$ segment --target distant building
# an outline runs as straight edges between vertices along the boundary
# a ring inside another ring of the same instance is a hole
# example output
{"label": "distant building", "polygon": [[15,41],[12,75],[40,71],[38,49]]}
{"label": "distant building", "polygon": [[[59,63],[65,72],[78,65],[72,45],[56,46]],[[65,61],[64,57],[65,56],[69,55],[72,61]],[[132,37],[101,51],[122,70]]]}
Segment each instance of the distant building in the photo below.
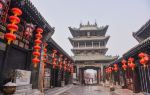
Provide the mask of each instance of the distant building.
{"label": "distant building", "polygon": [[[100,75],[100,71],[97,70],[102,70],[103,65],[105,65],[113,61],[118,57],[114,56],[107,56],[105,55],[108,49],[107,47],[106,49],[106,45],[110,37],[111,36],[105,36],[106,32],[108,28],[108,25],[100,27],[98,27],[97,23],[93,24],[93,25],[88,22],[87,25],[80,24],[80,27],[78,28],[73,28],[69,27],[69,29],[73,37],[74,38],[69,38],[70,41],[73,47],[72,51],[74,54],[74,56],[72,57],[75,62],[75,64],[77,67],[77,75],[80,76],[84,76],[80,73],[79,69],[83,68],[85,69],[90,68],[95,69],[95,67],[99,69],[96,69],[99,75]],[[80,80],[84,79],[80,77],[79,77]]]}

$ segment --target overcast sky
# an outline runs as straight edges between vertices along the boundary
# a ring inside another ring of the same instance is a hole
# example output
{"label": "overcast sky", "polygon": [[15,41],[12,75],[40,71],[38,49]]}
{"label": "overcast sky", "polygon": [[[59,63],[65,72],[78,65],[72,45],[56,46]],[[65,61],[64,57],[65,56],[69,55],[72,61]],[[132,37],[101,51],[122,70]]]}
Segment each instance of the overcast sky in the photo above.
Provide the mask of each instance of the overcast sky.
{"label": "overcast sky", "polygon": [[31,0],[35,6],[47,21],[52,27],[55,27],[55,32],[53,36],[52,37],[65,51],[71,55],[73,55],[70,49],[72,48],[72,47],[67,37],[71,37],[71,35],[68,28],[69,26],[78,28],[80,23],[86,24],[89,20],[91,24],[95,24],[95,19],[99,26],[108,25],[109,25],[106,35],[110,35],[111,36],[109,41],[108,42],[107,46],[109,49],[107,53],[107,55],[121,55],[137,44],[138,44],[136,40],[132,37],[132,32],[135,32],[150,19],[150,0]]}

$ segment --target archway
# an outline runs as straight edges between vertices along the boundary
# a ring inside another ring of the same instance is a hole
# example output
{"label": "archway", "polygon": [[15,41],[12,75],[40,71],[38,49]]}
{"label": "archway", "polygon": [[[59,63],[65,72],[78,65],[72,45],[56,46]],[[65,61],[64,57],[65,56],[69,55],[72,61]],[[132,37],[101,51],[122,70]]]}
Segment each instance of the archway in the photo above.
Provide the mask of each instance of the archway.
{"label": "archway", "polygon": [[101,73],[100,72],[100,68],[98,67],[91,66],[87,66],[85,67],[79,68],[79,82],[82,84],[99,84]]}
{"label": "archway", "polygon": [[84,71],[84,76],[85,84],[97,84],[97,71],[92,69],[87,69],[85,70]]}

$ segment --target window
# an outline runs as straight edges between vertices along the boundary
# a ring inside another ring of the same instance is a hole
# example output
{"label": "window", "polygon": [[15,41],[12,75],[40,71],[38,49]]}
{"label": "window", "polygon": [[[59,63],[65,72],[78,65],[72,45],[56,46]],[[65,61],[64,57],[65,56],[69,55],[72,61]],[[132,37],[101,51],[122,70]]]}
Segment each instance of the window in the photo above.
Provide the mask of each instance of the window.
{"label": "window", "polygon": [[105,46],[105,44],[103,40],[101,43],[100,41],[100,46]]}
{"label": "window", "polygon": [[90,32],[87,32],[87,37],[90,37]]}
{"label": "window", "polygon": [[85,47],[85,42],[79,42],[79,47]]}
{"label": "window", "polygon": [[92,47],[92,42],[86,42],[86,46],[88,47]]}
{"label": "window", "polygon": [[74,47],[78,47],[78,42],[74,42]]}
{"label": "window", "polygon": [[99,47],[99,42],[98,41],[94,41],[93,43],[93,47]]}

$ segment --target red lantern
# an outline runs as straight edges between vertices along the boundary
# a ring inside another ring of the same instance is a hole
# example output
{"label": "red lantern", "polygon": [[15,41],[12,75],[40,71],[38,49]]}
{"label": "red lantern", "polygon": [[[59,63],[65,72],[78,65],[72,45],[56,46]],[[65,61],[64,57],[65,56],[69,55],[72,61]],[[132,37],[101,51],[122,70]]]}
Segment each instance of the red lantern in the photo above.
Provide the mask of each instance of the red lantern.
{"label": "red lantern", "polygon": [[37,68],[37,64],[41,61],[39,59],[35,57],[35,58],[32,59],[32,63],[34,63],[34,68]]}
{"label": "red lantern", "polygon": [[34,49],[38,51],[42,48],[39,46],[34,46]]}
{"label": "red lantern", "polygon": [[12,11],[15,16],[18,16],[22,15],[22,11],[18,8],[12,8]]}
{"label": "red lantern", "polygon": [[8,40],[8,44],[12,43],[11,42],[11,41],[16,40],[16,36],[14,34],[10,33],[6,33],[5,36],[5,38]]}
{"label": "red lantern", "polygon": [[14,24],[8,24],[7,27],[8,30],[12,32],[11,33],[18,31],[18,26]]}
{"label": "red lantern", "polygon": [[20,19],[18,17],[14,16],[10,16],[9,18],[10,22],[16,24],[20,23]]}
{"label": "red lantern", "polygon": [[40,53],[36,51],[32,53],[34,54],[32,55],[39,57],[40,55]]}

